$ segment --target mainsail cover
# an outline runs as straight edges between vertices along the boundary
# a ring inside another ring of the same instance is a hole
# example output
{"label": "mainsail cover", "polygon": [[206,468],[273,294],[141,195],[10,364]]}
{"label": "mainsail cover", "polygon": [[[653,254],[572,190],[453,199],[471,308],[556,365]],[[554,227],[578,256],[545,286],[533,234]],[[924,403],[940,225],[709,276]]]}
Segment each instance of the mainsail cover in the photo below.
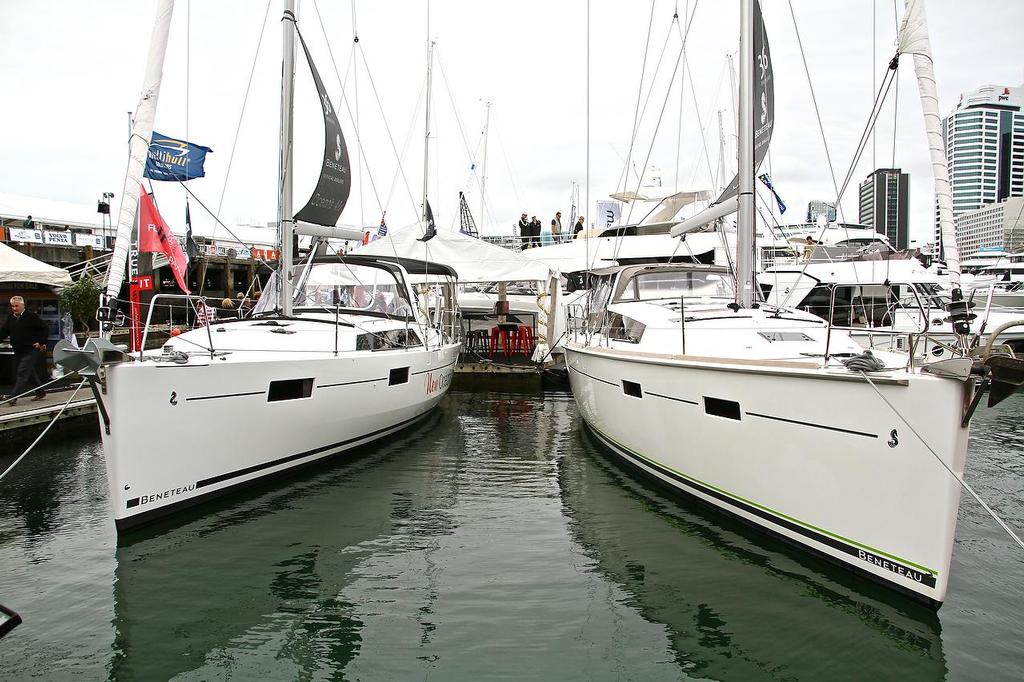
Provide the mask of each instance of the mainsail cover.
{"label": "mainsail cover", "polygon": [[312,73],[324,114],[325,134],[325,145],[323,163],[320,176],[314,192],[307,203],[294,217],[296,221],[302,221],[324,226],[335,226],[349,197],[351,189],[351,167],[347,148],[336,112],[330,100],[301,33],[295,28]]}
{"label": "mainsail cover", "polygon": [[[753,92],[755,113],[754,130],[754,173],[758,169],[767,153],[774,126],[774,91],[772,63],[768,41],[759,1],[753,2],[754,24],[753,46],[755,65],[755,75]],[[738,189],[738,175],[731,180],[722,193],[708,208],[673,228],[671,232],[672,236],[679,236],[732,213],[739,209],[735,200]]]}

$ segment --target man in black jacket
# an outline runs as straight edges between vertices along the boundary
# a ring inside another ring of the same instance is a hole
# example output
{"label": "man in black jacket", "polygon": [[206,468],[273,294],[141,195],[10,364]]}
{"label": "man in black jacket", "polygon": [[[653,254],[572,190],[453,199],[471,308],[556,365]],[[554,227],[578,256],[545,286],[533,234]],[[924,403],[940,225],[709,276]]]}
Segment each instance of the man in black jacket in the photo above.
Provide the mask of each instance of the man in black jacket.
{"label": "man in black jacket", "polygon": [[518,223],[521,248],[524,249],[529,247],[531,243],[531,237],[532,223],[527,218],[527,214],[523,213]]}
{"label": "man in black jacket", "polygon": [[[46,394],[41,385],[37,367],[41,354],[45,353],[48,330],[46,323],[34,312],[26,311],[24,299],[18,295],[10,299],[11,314],[0,328],[0,342],[9,338],[15,354],[16,382],[12,392],[12,396],[18,396],[33,387],[37,388],[36,396],[32,400],[41,400]],[[15,405],[17,400],[11,400],[10,404]]]}

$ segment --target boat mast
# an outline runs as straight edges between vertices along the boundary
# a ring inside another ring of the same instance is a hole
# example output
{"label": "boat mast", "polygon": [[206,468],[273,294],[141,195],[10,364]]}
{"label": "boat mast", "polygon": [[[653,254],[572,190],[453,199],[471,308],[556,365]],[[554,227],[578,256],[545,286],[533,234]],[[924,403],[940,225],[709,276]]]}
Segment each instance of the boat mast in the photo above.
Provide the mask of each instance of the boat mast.
{"label": "boat mast", "polygon": [[428,224],[427,215],[428,177],[429,157],[430,114],[432,81],[432,65],[435,42],[430,41],[428,49],[426,84],[425,129],[424,163],[423,180],[423,199],[421,216],[424,228],[425,230]]}
{"label": "boat mast", "polygon": [[293,106],[295,38],[296,22],[294,0],[286,0],[282,23],[283,51],[279,171],[279,219],[280,253],[278,278],[280,282],[278,307],[283,316],[291,316],[293,303],[292,272],[294,230],[292,161],[293,157]]}
{"label": "boat mast", "polygon": [[752,41],[754,26],[753,0],[741,0],[741,23],[739,57],[740,63],[738,127],[739,131],[738,150],[738,202],[736,280],[736,304],[742,308],[750,308],[753,303],[753,251],[755,227],[754,176],[753,47]]}
{"label": "boat mast", "polygon": [[153,126],[162,78],[162,72],[173,8],[173,0],[160,0],[155,17],[143,85],[129,137],[129,161],[122,193],[113,252],[107,274],[104,298],[100,303],[98,318],[102,322],[101,331],[104,338],[109,338],[113,328],[113,308],[123,283],[131,237],[137,214],[141,180],[151,141]]}
{"label": "boat mast", "polygon": [[480,229],[479,231],[482,235],[484,223],[486,175],[487,159],[487,148],[489,128],[489,117],[492,101],[485,99],[485,119],[483,131],[483,149],[481,173],[480,188]]}

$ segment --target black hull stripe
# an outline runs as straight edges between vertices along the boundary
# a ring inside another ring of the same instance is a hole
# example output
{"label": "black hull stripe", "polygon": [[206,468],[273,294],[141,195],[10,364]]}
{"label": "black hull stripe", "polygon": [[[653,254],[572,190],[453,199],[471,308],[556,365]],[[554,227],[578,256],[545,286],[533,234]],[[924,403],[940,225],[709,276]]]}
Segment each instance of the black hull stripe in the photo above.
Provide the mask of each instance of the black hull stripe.
{"label": "black hull stripe", "polygon": [[414,376],[434,371],[442,370],[451,366],[457,364],[458,360],[456,360],[446,365],[439,367],[431,368],[417,372],[411,374]]}
{"label": "black hull stripe", "polygon": [[[756,417],[788,423],[796,425],[804,426],[877,439],[879,435],[870,433],[819,424],[803,421],[794,420],[760,413],[746,412],[748,416]],[[699,402],[656,393],[644,390],[643,394],[683,403],[695,405],[699,405]],[[590,375],[574,367],[569,367],[574,371],[594,380],[613,386],[619,386],[616,384]]]}
{"label": "black hull stripe", "polygon": [[398,429],[419,419],[423,415],[418,415],[404,421],[378,430],[295,454],[205,479],[198,481],[195,487],[198,489],[263,470],[268,469],[334,449],[376,436],[392,430]]}
{"label": "black hull stripe", "polygon": [[193,401],[217,399],[226,398],[247,396],[256,395],[263,395],[266,391],[253,391],[249,392],[244,392],[236,393],[205,396],[191,397],[186,398],[186,401]]}
{"label": "black hull stripe", "polygon": [[582,371],[575,367],[570,366],[569,369],[578,373],[582,375],[605,384],[618,387],[620,385],[615,383],[593,376]]}
{"label": "black hull stripe", "polygon": [[748,416],[756,417],[816,428],[877,439],[879,435],[870,433],[829,426],[807,422],[795,420],[758,413],[746,412]]}
{"label": "black hull stripe", "polygon": [[346,382],[342,382],[329,384],[317,385],[317,388],[325,388],[343,386],[354,385],[358,384],[382,381],[387,381],[387,376],[382,378],[376,378]]}
{"label": "black hull stripe", "polygon": [[[144,512],[120,519],[115,519],[115,528],[119,532],[138,527],[170,515],[178,511],[204,503],[215,498],[245,487],[263,483],[274,478],[293,473],[303,467],[321,462],[328,458],[342,454],[343,451],[302,463],[296,466],[270,473],[264,476],[245,480],[232,485],[208,491],[198,495]],[[433,408],[422,413],[411,420],[389,427],[395,433],[410,426],[415,422],[421,420],[432,412]]]}
{"label": "black hull stripe", "polygon": [[890,566],[889,570],[906,576],[929,587],[935,587],[937,578],[934,574],[908,566],[898,561],[885,557],[876,557],[874,553],[848,544],[837,539],[773,514],[761,508],[736,499],[719,491],[696,482],[658,464],[626,450],[596,429],[588,424],[591,429],[608,447],[635,466],[654,470],[693,492],[697,492],[715,499],[731,507],[738,509],[849,555],[861,562],[877,565],[863,556],[867,555]]}
{"label": "black hull stripe", "polygon": [[[328,384],[318,385],[317,388],[325,388],[343,386],[382,381],[387,381],[388,377],[384,377],[380,378],[377,378],[347,382],[343,382]],[[418,372],[412,373],[413,376],[443,369],[455,365],[457,361],[455,361],[441,367],[432,368]]]}
{"label": "black hull stripe", "polygon": [[694,405],[700,404],[696,401],[659,394],[645,390],[643,394],[652,396],[670,400],[684,403]]}

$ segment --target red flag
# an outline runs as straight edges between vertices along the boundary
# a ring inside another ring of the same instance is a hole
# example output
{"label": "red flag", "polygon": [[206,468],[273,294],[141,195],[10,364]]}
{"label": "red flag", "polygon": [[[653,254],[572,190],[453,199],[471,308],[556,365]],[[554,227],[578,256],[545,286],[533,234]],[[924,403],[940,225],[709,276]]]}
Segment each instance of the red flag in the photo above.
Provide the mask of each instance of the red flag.
{"label": "red flag", "polygon": [[185,277],[188,260],[177,240],[159,213],[145,189],[140,186],[139,233],[139,252],[164,253],[167,259],[180,289],[187,294],[191,293],[186,283]]}

